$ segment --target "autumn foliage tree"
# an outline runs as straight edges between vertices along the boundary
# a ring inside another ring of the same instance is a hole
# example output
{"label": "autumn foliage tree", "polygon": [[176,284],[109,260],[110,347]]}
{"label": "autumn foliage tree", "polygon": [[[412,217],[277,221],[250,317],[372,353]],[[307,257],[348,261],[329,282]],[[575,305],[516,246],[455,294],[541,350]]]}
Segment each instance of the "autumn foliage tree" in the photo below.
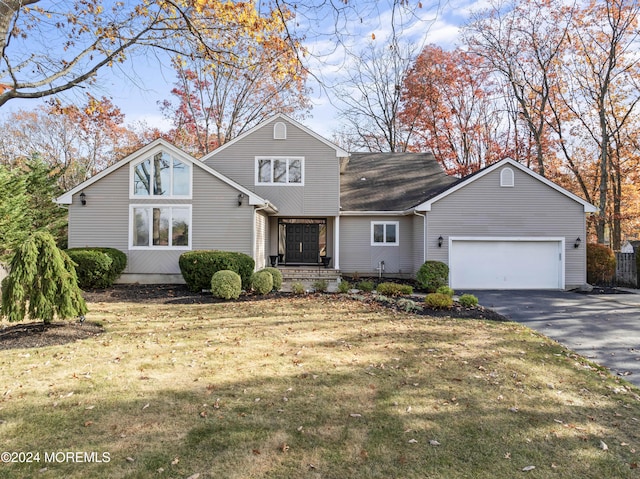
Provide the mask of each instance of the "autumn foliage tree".
{"label": "autumn foliage tree", "polygon": [[436,46],[430,45],[425,47],[417,58],[404,82],[401,118],[406,124],[412,125],[413,133],[411,149],[420,151],[431,150],[449,174],[464,176],[509,155],[509,144],[505,140],[507,133],[500,128],[502,119],[495,107],[497,91],[488,71],[482,69],[480,58],[460,50],[446,51]]}
{"label": "autumn foliage tree", "polygon": [[[232,44],[227,42],[215,56],[215,63],[196,44],[191,56],[179,55],[171,60],[178,78],[172,93],[178,102],[164,101],[161,106],[165,116],[173,122],[174,128],[167,134],[174,143],[199,156],[205,154],[237,136],[276,112],[286,113],[293,116],[301,116],[309,107],[305,82],[307,74],[294,50],[291,49],[285,23],[291,18],[282,11],[262,24],[263,33],[270,36],[268,41],[256,36],[254,31],[240,29]],[[210,47],[214,48],[216,42],[212,41]]]}

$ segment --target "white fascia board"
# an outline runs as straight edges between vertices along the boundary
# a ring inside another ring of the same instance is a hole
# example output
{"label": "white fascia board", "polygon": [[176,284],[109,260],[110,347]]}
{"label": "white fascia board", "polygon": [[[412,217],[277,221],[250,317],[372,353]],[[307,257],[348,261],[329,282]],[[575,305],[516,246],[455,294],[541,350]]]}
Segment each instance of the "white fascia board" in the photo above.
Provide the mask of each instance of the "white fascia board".
{"label": "white fascia board", "polygon": [[500,161],[486,168],[478,174],[472,176],[467,180],[459,183],[436,196],[416,206],[412,209],[419,211],[430,211],[433,204],[441,199],[490,173],[499,168],[508,164],[529,175],[557,191],[582,205],[585,213],[594,213],[598,211],[598,208],[574,194],[536,173],[532,170],[514,160],[508,158]]}
{"label": "white fascia board", "polygon": [[272,123],[277,120],[284,120],[292,124],[303,131],[336,151],[336,157],[347,157],[351,155],[344,150],[303,125],[284,114],[279,113],[260,123],[232,140],[228,142],[199,159],[204,162],[218,155],[229,147],[241,141],[249,135],[262,128]]}

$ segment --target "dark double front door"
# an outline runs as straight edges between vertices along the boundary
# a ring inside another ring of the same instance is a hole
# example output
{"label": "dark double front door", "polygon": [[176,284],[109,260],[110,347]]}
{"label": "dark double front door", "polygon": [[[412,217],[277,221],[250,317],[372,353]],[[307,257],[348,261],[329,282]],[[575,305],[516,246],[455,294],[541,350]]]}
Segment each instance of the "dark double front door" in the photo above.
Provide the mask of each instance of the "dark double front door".
{"label": "dark double front door", "polygon": [[320,224],[315,224],[294,223],[292,224],[286,224],[286,246],[285,259],[286,263],[318,264],[319,260],[319,240]]}

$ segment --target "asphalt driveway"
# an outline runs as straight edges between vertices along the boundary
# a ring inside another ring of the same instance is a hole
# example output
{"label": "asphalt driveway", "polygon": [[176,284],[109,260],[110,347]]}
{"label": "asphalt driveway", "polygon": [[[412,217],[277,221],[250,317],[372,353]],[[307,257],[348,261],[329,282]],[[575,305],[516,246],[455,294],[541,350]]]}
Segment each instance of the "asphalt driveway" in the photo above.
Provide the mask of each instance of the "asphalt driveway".
{"label": "asphalt driveway", "polygon": [[628,294],[586,295],[572,292],[556,291],[472,291],[478,298],[480,304],[496,311],[512,320],[525,325],[559,342],[578,353],[611,370],[613,374],[617,374],[640,387],[640,294]]}

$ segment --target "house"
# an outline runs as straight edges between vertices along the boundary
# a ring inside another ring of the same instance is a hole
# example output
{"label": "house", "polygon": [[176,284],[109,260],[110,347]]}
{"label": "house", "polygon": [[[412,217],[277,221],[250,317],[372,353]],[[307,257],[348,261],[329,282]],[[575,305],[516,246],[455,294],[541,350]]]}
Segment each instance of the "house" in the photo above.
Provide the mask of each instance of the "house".
{"label": "house", "polygon": [[444,261],[450,266],[450,285],[456,289],[566,289],[586,284],[586,214],[596,211],[595,207],[509,158],[462,179],[446,176],[431,154],[390,153],[348,153],[297,122],[280,113],[198,160],[163,140],[156,140],[56,199],[69,208],[69,247],[100,246],[117,248],[128,254],[128,265],[121,282],[183,282],[178,265],[179,255],[188,250],[211,249],[239,251],[253,256],[259,269],[277,260],[280,266],[318,268],[323,263],[332,270],[363,275],[413,276],[426,259]]}

